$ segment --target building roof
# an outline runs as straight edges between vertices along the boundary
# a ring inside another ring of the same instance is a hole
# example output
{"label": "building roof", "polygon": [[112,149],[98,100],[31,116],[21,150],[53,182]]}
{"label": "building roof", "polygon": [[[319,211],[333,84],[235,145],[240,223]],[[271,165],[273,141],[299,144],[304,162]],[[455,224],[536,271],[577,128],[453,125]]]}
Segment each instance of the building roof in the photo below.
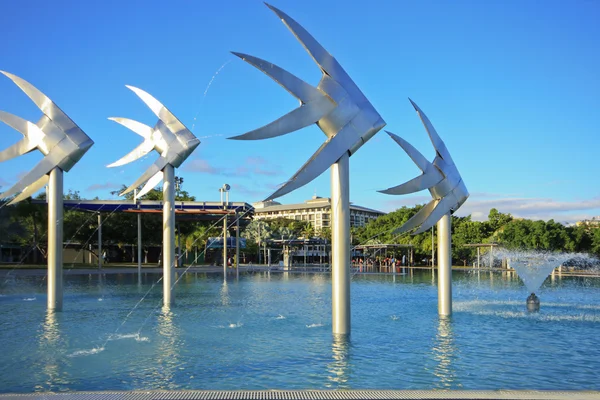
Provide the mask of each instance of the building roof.
{"label": "building roof", "polygon": [[[163,201],[145,200],[139,200],[135,202],[131,200],[63,200],[64,207],[67,209],[95,212],[105,212],[109,213],[116,212],[154,213],[158,212],[162,213]],[[199,219],[213,219],[218,216],[227,213],[233,214],[237,211],[242,219],[249,219],[253,217],[254,209],[250,204],[242,202],[229,202],[225,210],[222,202],[181,201],[175,201],[175,212],[179,215],[194,215]],[[34,204],[46,204],[46,200],[32,200]]]}

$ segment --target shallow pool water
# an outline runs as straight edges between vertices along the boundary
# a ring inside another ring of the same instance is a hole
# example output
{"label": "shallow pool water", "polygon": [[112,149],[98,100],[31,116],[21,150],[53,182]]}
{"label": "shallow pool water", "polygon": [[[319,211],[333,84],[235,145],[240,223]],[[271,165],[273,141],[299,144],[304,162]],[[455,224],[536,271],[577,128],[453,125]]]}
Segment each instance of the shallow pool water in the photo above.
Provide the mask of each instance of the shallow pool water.
{"label": "shallow pool water", "polygon": [[152,286],[161,276],[146,273],[140,285],[135,274],[65,276],[64,310],[59,313],[46,313],[46,280],[42,277],[16,275],[0,285],[0,392],[167,389],[489,389],[600,389],[600,281],[593,278],[548,278],[538,293],[542,303],[540,313],[528,313],[525,306],[527,291],[518,277],[494,273],[453,273],[453,317],[447,321],[437,316],[437,286],[429,271],[415,271],[413,275],[397,276],[354,275],[352,282],[352,334],[349,341],[334,341],[331,332],[331,280],[327,274],[256,273],[229,280],[224,286],[222,276],[193,273],[184,274],[176,285],[176,305],[169,310],[162,309],[162,282]]}

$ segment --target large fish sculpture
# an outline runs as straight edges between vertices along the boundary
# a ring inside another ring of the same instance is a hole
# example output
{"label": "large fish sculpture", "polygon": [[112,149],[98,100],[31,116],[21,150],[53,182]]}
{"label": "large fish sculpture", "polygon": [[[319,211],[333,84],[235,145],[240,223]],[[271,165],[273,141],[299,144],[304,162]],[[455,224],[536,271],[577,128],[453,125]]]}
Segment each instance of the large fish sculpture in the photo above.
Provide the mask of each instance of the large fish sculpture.
{"label": "large fish sculpture", "polygon": [[157,123],[152,127],[131,119],[116,117],[108,118],[124,126],[143,137],[143,142],[129,153],[107,167],[117,167],[134,161],[155,150],[160,154],[159,158],[131,185],[120,194],[124,195],[145,184],[137,196],[141,197],[156,186],[163,178],[162,171],[168,163],[176,168],[180,166],[200,143],[199,139],[188,129],[161,103],[155,98],[146,92],[136,87],[126,86],[131,90],[145,103],[158,118]]}
{"label": "large fish sculpture", "polygon": [[51,99],[28,82],[15,75],[4,71],[0,71],[17,85],[36,105],[44,114],[36,124],[9,113],[0,111],[0,120],[24,135],[20,141],[0,152],[0,162],[9,160],[37,149],[44,155],[43,159],[17,183],[0,195],[0,198],[7,198],[16,194],[18,195],[8,203],[13,204],[28,198],[43,187],[48,184],[50,172],[55,168],[59,168],[67,173],[82,157],[94,143]]}
{"label": "large fish sculpture", "polygon": [[385,126],[385,122],[376,110],[334,57],[325,50],[307,31],[288,15],[274,7],[266,4],[283,22],[308,52],[322,71],[322,77],[317,87],[312,86],[285,70],[270,62],[245,54],[234,52],[234,54],[265,73],[300,101],[300,106],[282,117],[262,127],[229,139],[244,140],[257,140],[271,138],[286,134],[316,123],[328,138],[305,164],[285,183],[265,200],[269,200],[280,197],[310,182],[321,174],[347,152],[351,155],[355,152],[376,133]]}
{"label": "large fish sculpture", "polygon": [[436,152],[433,162],[429,162],[420,152],[409,143],[395,134],[386,131],[394,141],[398,143],[415,163],[423,173],[417,177],[400,185],[379,192],[387,194],[400,195],[412,193],[428,189],[433,199],[403,225],[394,231],[394,234],[400,234],[419,227],[413,234],[419,234],[429,229],[434,225],[447,213],[454,213],[468,198],[469,194],[460,174],[446,146],[425,114],[413,101],[409,99],[423,123]]}

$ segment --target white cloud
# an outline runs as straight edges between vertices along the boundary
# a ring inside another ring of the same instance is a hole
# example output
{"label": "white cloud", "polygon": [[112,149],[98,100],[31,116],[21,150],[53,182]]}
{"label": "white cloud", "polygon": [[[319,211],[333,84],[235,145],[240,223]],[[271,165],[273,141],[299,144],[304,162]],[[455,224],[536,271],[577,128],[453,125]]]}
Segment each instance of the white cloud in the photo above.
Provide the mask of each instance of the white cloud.
{"label": "white cloud", "polygon": [[189,161],[183,165],[182,169],[187,172],[198,172],[217,175],[220,174],[220,171],[209,164],[206,160],[200,159],[194,159]]}
{"label": "white cloud", "polygon": [[96,191],[112,189],[117,189],[121,187],[122,186],[116,183],[106,182],[108,183],[98,184],[94,184],[86,188],[87,191]]}
{"label": "white cloud", "polygon": [[[600,197],[569,201],[556,200],[549,198],[530,198],[515,196],[508,197],[504,195],[492,193],[473,193],[455,215],[462,216],[471,215],[472,219],[478,221],[486,221],[490,210],[494,208],[503,213],[510,213],[513,217],[537,220],[554,220],[561,223],[568,224],[595,216],[600,215]],[[431,197],[425,196],[413,196],[385,201],[383,209],[389,212],[404,206],[412,206],[429,202]]]}
{"label": "white cloud", "polygon": [[501,197],[488,194],[471,196],[456,214],[460,216],[471,215],[473,219],[481,221],[486,220],[490,209],[494,208],[503,213],[509,213],[518,218],[537,219],[546,220],[552,219],[558,222],[567,223],[572,223],[584,219],[588,219],[600,213],[600,197],[589,199],[566,201],[557,200],[546,198]]}

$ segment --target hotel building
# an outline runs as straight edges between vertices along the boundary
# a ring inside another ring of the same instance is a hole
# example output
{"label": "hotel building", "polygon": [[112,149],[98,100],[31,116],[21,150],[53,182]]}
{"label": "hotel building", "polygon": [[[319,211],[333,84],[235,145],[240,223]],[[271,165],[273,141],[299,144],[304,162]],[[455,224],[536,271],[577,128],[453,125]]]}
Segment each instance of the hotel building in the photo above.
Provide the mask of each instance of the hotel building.
{"label": "hotel building", "polygon": [[[252,203],[255,210],[254,217],[256,220],[267,219],[283,218],[301,221],[307,221],[311,223],[314,229],[318,231],[322,228],[331,228],[331,199],[313,196],[313,198],[299,204],[282,205],[281,203],[272,200],[264,202]],[[350,227],[360,227],[365,225],[370,221],[386,214],[383,212],[352,204],[350,204]]]}

